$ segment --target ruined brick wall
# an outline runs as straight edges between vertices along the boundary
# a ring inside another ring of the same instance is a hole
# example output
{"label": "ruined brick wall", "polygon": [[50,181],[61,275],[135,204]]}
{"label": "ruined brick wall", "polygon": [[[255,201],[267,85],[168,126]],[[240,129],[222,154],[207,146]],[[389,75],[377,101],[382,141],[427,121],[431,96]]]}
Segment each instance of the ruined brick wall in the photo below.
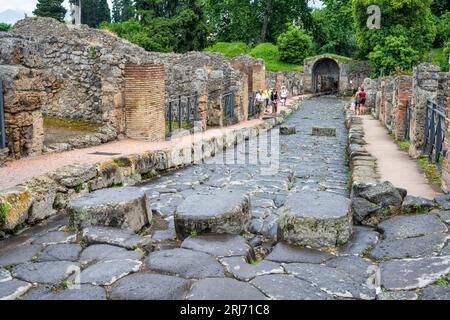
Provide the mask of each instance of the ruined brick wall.
{"label": "ruined brick wall", "polygon": [[125,70],[125,103],[126,125],[126,133],[129,138],[153,142],[163,140],[165,136],[165,107],[165,74],[163,65],[126,65]]}
{"label": "ruined brick wall", "polygon": [[393,101],[392,124],[392,131],[396,140],[404,140],[405,135],[406,121],[406,106],[408,101],[412,102],[411,101],[412,97],[412,86],[413,80],[411,76],[400,76],[394,79],[394,96]]}

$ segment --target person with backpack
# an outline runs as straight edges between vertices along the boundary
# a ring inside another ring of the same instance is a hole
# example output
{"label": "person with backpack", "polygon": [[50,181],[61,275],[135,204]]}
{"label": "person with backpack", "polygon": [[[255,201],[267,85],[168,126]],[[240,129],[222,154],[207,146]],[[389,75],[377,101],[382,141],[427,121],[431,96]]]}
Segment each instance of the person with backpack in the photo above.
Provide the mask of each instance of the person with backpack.
{"label": "person with backpack", "polygon": [[364,115],[366,112],[366,99],[367,95],[364,88],[361,88],[361,90],[359,94],[359,96],[360,112]]}
{"label": "person with backpack", "polygon": [[272,112],[273,114],[277,114],[278,112],[278,98],[279,100],[278,91],[276,88],[272,90],[271,98],[272,104]]}

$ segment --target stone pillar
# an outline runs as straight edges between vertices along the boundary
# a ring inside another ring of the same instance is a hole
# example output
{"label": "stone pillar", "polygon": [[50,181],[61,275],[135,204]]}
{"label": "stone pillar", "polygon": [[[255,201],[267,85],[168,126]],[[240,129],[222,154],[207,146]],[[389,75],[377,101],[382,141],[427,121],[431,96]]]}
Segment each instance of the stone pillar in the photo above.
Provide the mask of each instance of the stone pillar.
{"label": "stone pillar", "polygon": [[425,134],[424,136],[426,117],[427,100],[436,98],[437,95],[440,67],[427,63],[414,67],[413,82],[413,106],[411,114],[411,147],[409,153],[411,157],[416,158],[420,157],[424,144]]}
{"label": "stone pillar", "polygon": [[265,90],[266,88],[265,70],[265,66],[264,63],[258,63],[260,64],[255,64],[253,68],[253,91],[255,92],[261,90]]}
{"label": "stone pillar", "polygon": [[165,139],[165,74],[163,65],[126,65],[125,70],[125,103],[126,125],[126,134],[129,138],[146,141],[160,141]]}
{"label": "stone pillar", "polygon": [[384,122],[385,126],[390,130],[388,131],[392,131],[393,106],[394,90],[394,79],[392,78],[388,78],[388,79],[385,86],[385,96],[384,100],[385,110],[385,117]]}
{"label": "stone pillar", "polygon": [[392,130],[396,140],[404,140],[406,119],[406,107],[407,101],[411,102],[412,96],[412,81],[413,81],[411,76],[400,76],[394,79],[394,96],[392,124]]}
{"label": "stone pillar", "polygon": [[[447,89],[447,98],[446,113],[445,128],[446,126],[445,135],[445,139],[444,150],[447,150],[447,155],[443,161],[442,174],[442,188],[444,192],[449,193],[450,191],[450,119],[450,70],[448,74]],[[450,57],[449,59],[449,66],[450,64]]]}

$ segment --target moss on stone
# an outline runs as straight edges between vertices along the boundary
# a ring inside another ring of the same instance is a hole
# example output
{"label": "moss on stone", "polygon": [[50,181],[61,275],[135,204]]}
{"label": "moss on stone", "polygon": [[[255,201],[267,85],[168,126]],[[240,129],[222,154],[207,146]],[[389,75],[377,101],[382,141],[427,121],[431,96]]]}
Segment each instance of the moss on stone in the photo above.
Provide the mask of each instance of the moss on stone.
{"label": "moss on stone", "polygon": [[69,130],[79,131],[86,132],[96,132],[100,129],[102,125],[97,123],[76,119],[45,116],[43,117],[44,121],[44,126],[48,127],[61,128],[65,128]]}
{"label": "moss on stone", "polygon": [[132,167],[133,164],[131,160],[127,158],[117,158],[113,160],[117,165],[117,166],[121,168]]}

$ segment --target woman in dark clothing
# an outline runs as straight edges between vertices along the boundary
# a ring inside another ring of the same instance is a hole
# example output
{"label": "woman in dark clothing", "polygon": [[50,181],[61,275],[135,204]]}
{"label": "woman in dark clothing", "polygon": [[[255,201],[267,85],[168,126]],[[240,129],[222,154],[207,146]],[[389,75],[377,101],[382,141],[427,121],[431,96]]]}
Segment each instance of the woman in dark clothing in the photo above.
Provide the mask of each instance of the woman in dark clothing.
{"label": "woman in dark clothing", "polygon": [[275,88],[272,92],[270,99],[271,99],[272,103],[272,112],[275,114],[279,113],[278,112],[278,98],[279,100],[278,94],[278,90],[276,89]]}

